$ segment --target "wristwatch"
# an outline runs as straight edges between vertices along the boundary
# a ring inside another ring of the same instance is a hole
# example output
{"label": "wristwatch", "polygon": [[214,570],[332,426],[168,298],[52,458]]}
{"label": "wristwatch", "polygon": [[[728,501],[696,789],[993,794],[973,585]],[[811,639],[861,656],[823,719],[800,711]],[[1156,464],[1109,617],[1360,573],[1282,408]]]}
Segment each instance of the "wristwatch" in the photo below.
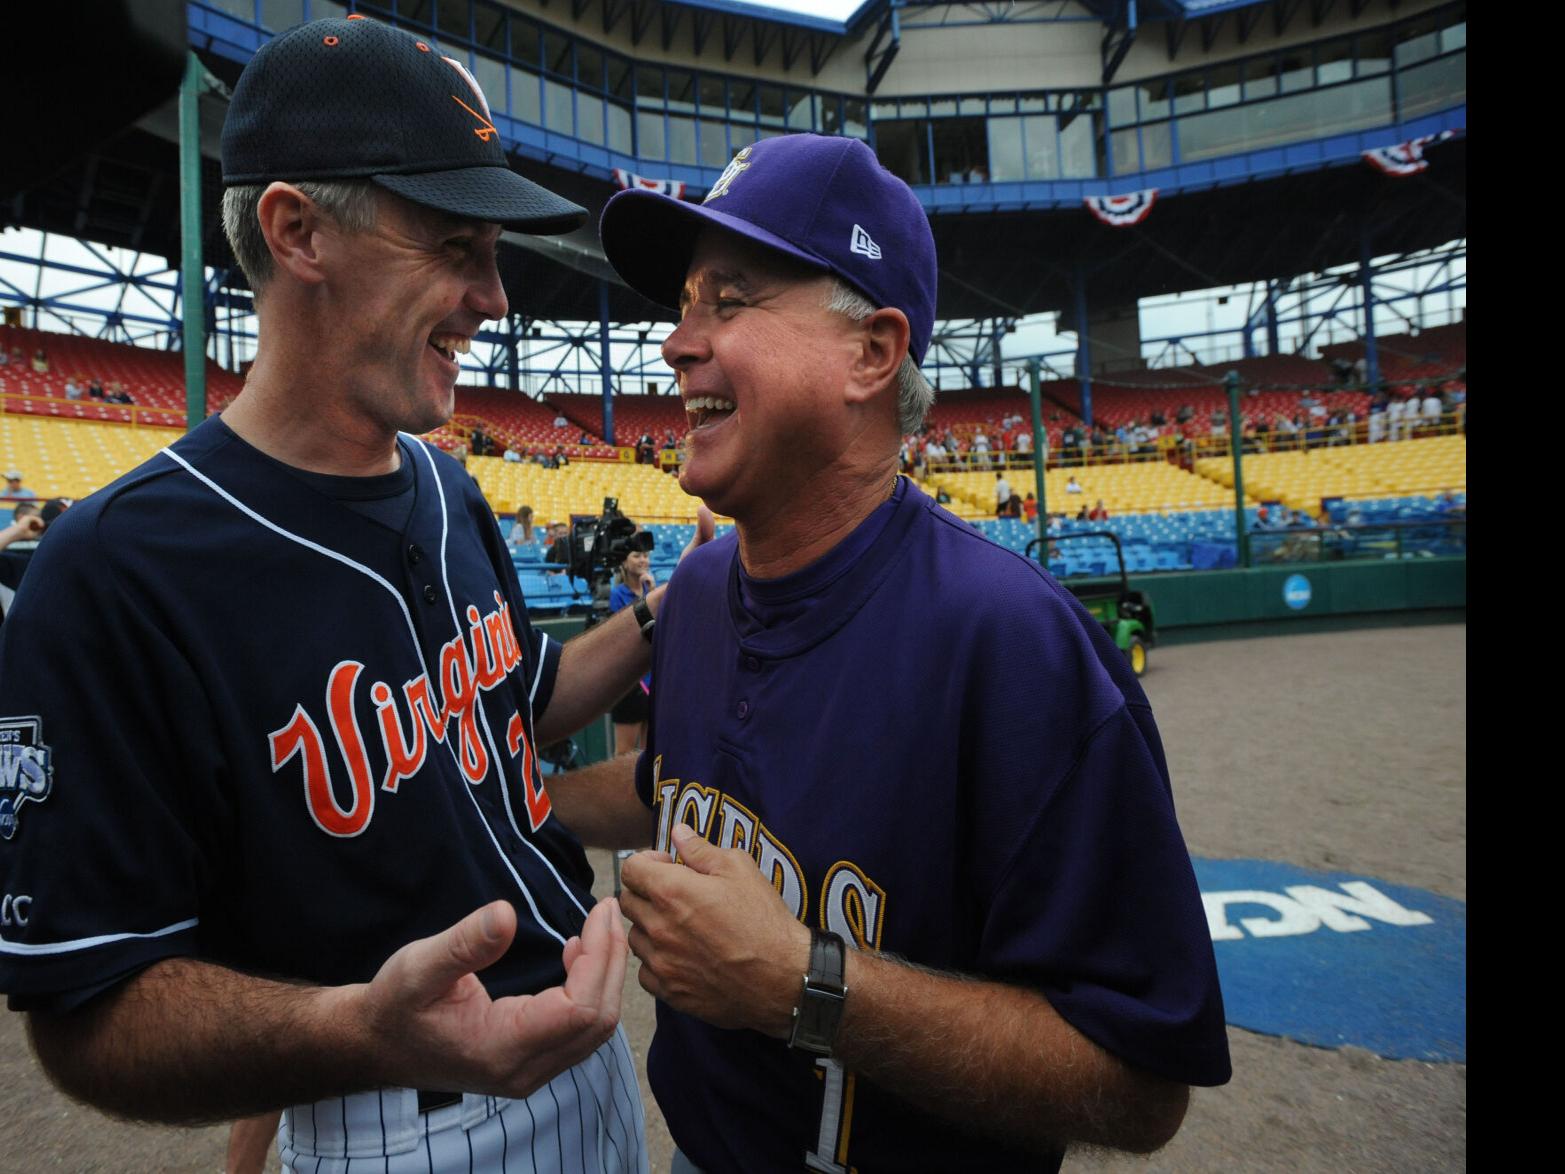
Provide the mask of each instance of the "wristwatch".
{"label": "wristwatch", "polygon": [[655,622],[655,618],[644,599],[636,599],[632,607],[632,612],[644,640],[650,644],[652,642]]}
{"label": "wristwatch", "polygon": [[839,934],[812,929],[809,969],[804,976],[800,1004],[794,1008],[792,1029],[788,1042],[790,1048],[821,1057],[829,1057],[832,1053],[848,991],[845,982],[845,942]]}

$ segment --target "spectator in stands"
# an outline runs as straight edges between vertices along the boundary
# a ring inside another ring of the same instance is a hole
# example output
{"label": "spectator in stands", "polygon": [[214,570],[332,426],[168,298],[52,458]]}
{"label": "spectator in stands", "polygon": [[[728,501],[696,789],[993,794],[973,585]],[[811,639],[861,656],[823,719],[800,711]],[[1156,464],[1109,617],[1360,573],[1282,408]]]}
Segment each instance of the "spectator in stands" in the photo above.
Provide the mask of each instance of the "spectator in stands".
{"label": "spectator in stands", "polygon": [[35,501],[26,501],[16,506],[11,523],[0,530],[0,622],[8,610],[34,553],[49,525],[73,503],[71,498],[57,498],[41,505]]}
{"label": "spectator in stands", "polygon": [[1028,523],[1032,523],[1036,521],[1038,510],[1038,504],[1033,493],[1029,492],[1026,495],[1022,503],[1022,511],[1023,517]]}
{"label": "spectator in stands", "polygon": [[1426,389],[1426,393],[1422,403],[1422,410],[1423,422],[1427,428],[1436,428],[1441,424],[1444,411],[1443,404],[1436,385],[1431,383]]}
{"label": "spectator in stands", "polygon": [[1084,522],[1088,521],[1090,512],[1085,503],[1083,503],[1075,516],[1075,521],[1080,522]]}
{"label": "spectator in stands", "polygon": [[1020,496],[1012,493],[1004,505],[999,508],[998,517],[1021,519],[1023,512],[1023,503]]}
{"label": "spectator in stands", "polygon": [[36,499],[36,493],[23,485],[24,476],[20,470],[12,469],[5,474],[7,485],[4,497],[15,499]]}
{"label": "spectator in stands", "polygon": [[[1031,456],[1033,444],[1033,438],[1031,430],[1026,427],[1020,427],[1015,433],[1013,446],[1015,453],[1022,459],[1021,464],[1031,463],[1026,459]],[[1046,462],[1047,456],[1047,431],[1041,433],[1044,446],[1042,450]]]}
{"label": "spectator in stands", "polygon": [[569,422],[565,415],[561,412],[554,418],[553,425],[556,428],[565,428],[569,426]]}
{"label": "spectator in stands", "polygon": [[650,433],[644,432],[638,440],[636,446],[636,457],[637,463],[651,464],[655,463],[656,453],[656,442]]}
{"label": "spectator in stands", "polygon": [[64,396],[69,400],[79,400],[83,398],[84,390],[82,386],[76,382],[75,377],[68,377],[64,387]]}
{"label": "spectator in stands", "polygon": [[101,381],[95,378],[89,386],[87,394],[89,399],[106,400],[106,393]]}
{"label": "spectator in stands", "polygon": [[531,506],[525,504],[519,508],[508,536],[508,544],[512,547],[513,551],[532,546],[535,541],[533,522],[534,512]]}
{"label": "spectator in stands", "polygon": [[42,374],[48,374],[50,367],[48,358],[44,347],[40,346],[35,350],[32,360],[32,368],[35,373]]}
{"label": "spectator in stands", "polygon": [[1109,517],[1109,513],[1106,508],[1102,499],[1098,499],[1092,510],[1087,513],[1087,520],[1092,521],[1106,521]]}
{"label": "spectator in stands", "polygon": [[120,382],[116,381],[110,384],[110,390],[105,398],[106,402],[121,404],[132,404],[136,401]]}
{"label": "spectator in stands", "polygon": [[1436,514],[1446,518],[1455,515],[1465,516],[1465,504],[1458,499],[1452,490],[1448,488],[1443,491],[1435,501],[1434,507]]}
{"label": "spectator in stands", "polygon": [[1193,418],[1194,414],[1194,409],[1190,404],[1186,403],[1180,406],[1176,413],[1175,418],[1176,423],[1183,424],[1190,422]]}
{"label": "spectator in stands", "polygon": [[570,563],[569,524],[557,522],[550,525],[550,545],[544,559],[545,563],[554,564],[564,569]]}
{"label": "spectator in stands", "polygon": [[592,437],[586,430],[582,430],[579,435],[578,444],[582,446],[590,446],[595,443]]}
{"label": "spectator in stands", "polygon": [[522,454],[517,450],[508,446],[502,454],[502,460],[508,463],[522,463],[523,459]]}
{"label": "spectator in stands", "polygon": [[10,352],[0,345],[0,367],[8,366],[11,361]]}
{"label": "spectator in stands", "polygon": [[1386,411],[1389,439],[1394,442],[1403,438],[1407,411],[1407,402],[1404,396],[1400,393],[1391,395]]}
{"label": "spectator in stands", "polygon": [[990,465],[990,441],[982,425],[976,428],[972,443],[973,461],[974,467],[988,469]]}
{"label": "spectator in stands", "polygon": [[563,468],[569,465],[570,461],[569,457],[563,445],[556,446],[553,456],[554,463],[553,467],[558,468]]}
{"label": "spectator in stands", "polygon": [[997,508],[997,513],[1001,512],[1012,496],[1012,488],[1006,480],[1003,472],[996,472],[995,477],[995,489]]}
{"label": "spectator in stands", "polygon": [[1084,493],[1084,489],[1077,481],[1074,475],[1069,475],[1065,489],[1066,493],[1078,495]]}

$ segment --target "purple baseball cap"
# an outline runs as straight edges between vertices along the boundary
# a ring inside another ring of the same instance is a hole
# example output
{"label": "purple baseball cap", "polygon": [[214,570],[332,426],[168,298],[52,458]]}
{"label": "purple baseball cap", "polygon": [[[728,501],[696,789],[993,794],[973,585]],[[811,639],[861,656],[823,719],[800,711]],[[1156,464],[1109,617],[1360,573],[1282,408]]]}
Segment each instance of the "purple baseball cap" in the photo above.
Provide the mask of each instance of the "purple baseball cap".
{"label": "purple baseball cap", "polygon": [[928,218],[909,186],[884,169],[867,145],[852,138],[797,134],[760,141],[738,152],[700,206],[640,188],[620,192],[606,204],[599,226],[607,259],[630,287],[658,304],[675,309],[700,230],[714,225],[839,277],[879,306],[901,309],[910,323],[910,355],[920,364],[927,350],[933,327],[937,279],[936,252]]}

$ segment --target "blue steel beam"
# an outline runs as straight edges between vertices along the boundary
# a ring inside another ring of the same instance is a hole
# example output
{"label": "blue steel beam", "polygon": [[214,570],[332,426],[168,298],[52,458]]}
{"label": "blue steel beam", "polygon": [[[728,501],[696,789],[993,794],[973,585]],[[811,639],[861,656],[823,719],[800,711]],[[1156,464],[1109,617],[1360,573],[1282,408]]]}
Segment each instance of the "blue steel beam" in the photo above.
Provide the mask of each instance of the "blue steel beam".
{"label": "blue steel beam", "polygon": [[1136,0],[1125,0],[1120,17],[1107,26],[1100,48],[1102,64],[1102,84],[1108,87],[1135,40],[1138,26]]}

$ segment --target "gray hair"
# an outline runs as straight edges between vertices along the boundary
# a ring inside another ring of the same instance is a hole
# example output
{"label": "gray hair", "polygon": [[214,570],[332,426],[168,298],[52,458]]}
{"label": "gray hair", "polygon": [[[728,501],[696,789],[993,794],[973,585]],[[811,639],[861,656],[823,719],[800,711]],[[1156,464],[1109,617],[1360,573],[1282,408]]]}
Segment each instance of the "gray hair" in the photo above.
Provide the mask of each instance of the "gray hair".
{"label": "gray hair", "polygon": [[[905,356],[897,373],[899,426],[903,435],[915,434],[922,428],[926,415],[934,403],[935,393],[910,353]],[[862,294],[835,276],[825,302],[827,311],[841,314],[855,322],[862,321],[878,308]]]}
{"label": "gray hair", "polygon": [[[273,275],[273,258],[260,227],[258,205],[269,184],[231,186],[223,193],[222,218],[225,235],[254,295],[259,296]],[[346,232],[359,233],[371,230],[376,223],[377,201],[375,185],[365,180],[342,181],[299,181],[292,184]]]}

